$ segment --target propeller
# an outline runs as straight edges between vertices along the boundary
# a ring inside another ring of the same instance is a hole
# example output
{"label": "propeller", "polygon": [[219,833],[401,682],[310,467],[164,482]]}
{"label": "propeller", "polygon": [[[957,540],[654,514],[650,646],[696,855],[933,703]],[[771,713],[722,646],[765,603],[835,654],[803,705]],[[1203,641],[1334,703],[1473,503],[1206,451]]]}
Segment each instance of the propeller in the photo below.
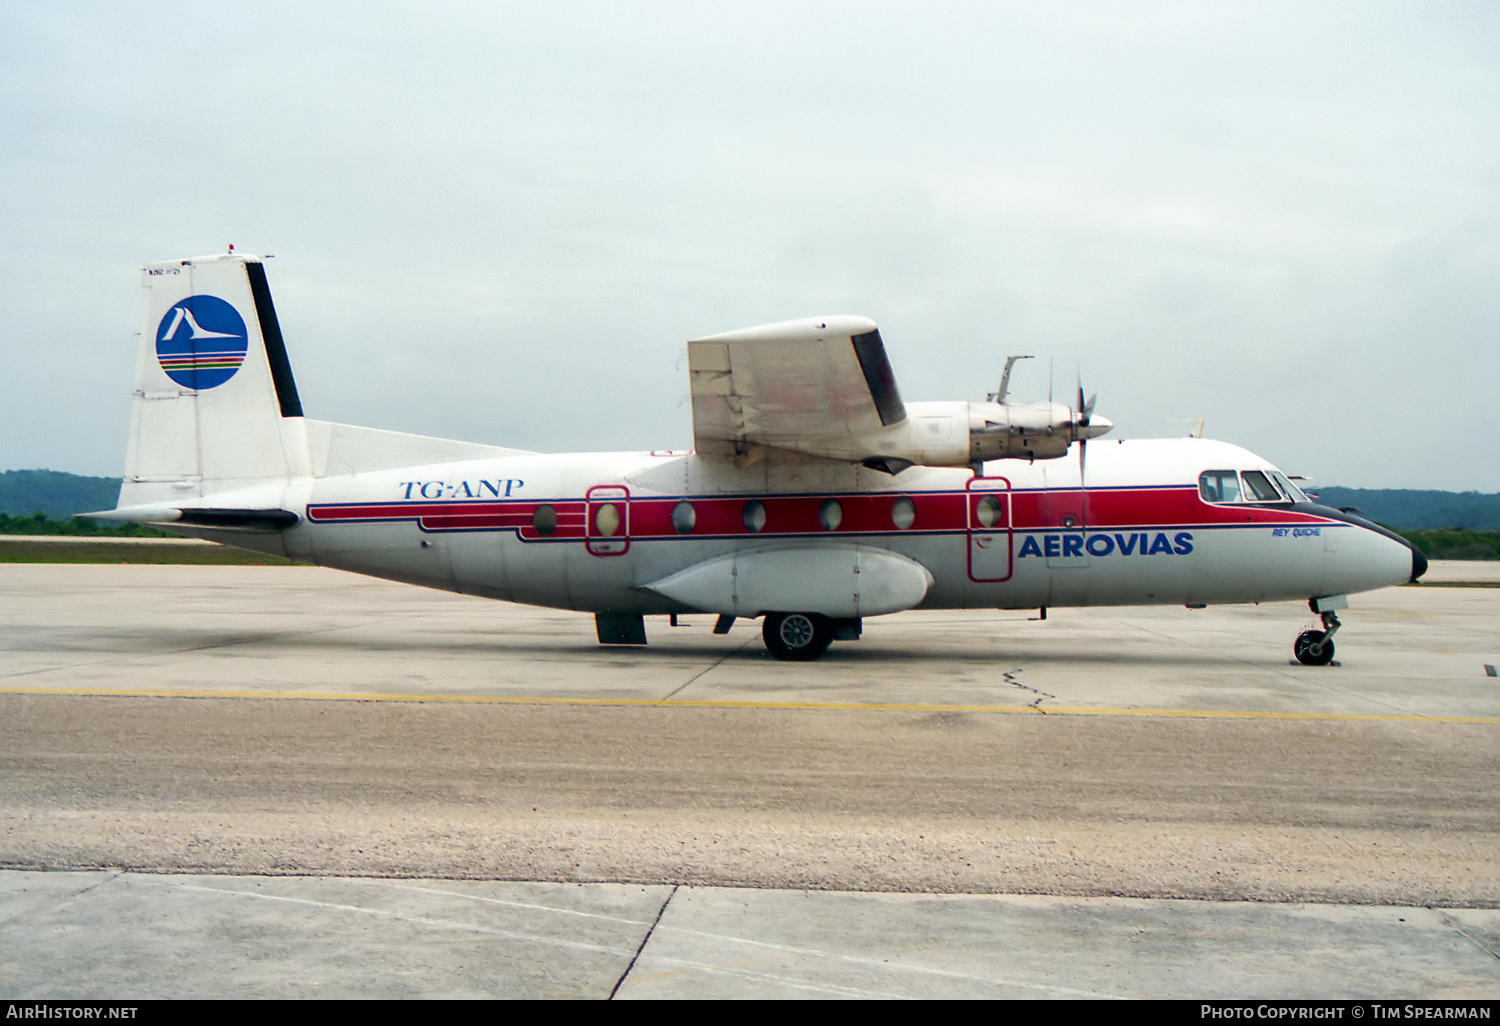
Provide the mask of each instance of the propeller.
{"label": "propeller", "polygon": [[1094,408],[1098,398],[1097,393],[1085,401],[1085,394],[1081,384],[1081,375],[1077,380],[1077,403],[1074,419],[1074,433],[1079,445],[1079,459],[1082,527],[1086,530],[1089,521],[1086,476],[1086,445],[1091,433],[1087,430],[1091,425]]}

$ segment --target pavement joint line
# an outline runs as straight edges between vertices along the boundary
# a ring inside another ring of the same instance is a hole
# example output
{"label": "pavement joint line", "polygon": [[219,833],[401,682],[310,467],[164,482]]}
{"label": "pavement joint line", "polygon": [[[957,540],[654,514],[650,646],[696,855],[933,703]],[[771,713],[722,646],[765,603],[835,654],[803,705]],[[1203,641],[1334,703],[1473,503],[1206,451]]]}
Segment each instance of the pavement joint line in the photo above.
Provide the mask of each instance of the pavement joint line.
{"label": "pavement joint line", "polygon": [[735,648],[725,653],[710,665],[694,675],[682,684],[664,696],[663,701],[669,700],[695,682],[715,669],[732,656],[739,653],[754,640],[751,636]]}
{"label": "pavement joint line", "polygon": [[[0,688],[0,695],[79,697],[292,700],[409,703],[444,703],[600,706],[662,708],[699,708],[856,711],[957,712],[1009,714],[1040,714],[1040,710],[1031,706],[931,704],[744,701],[729,700],[516,696],[420,695],[396,694],[245,691],[153,691],[112,689]],[[1174,717],[1395,722],[1500,725],[1500,716],[1434,716],[1415,714],[1381,714],[1092,707],[1048,707],[1047,715]]]}
{"label": "pavement joint line", "polygon": [[1440,908],[1429,907],[1443,924],[1467,939],[1493,958],[1500,960],[1500,954],[1465,930],[1459,921]]}
{"label": "pavement joint line", "polygon": [[[66,906],[81,896],[118,879],[124,875],[123,871],[107,870],[81,870],[82,873],[91,873],[102,872],[106,874],[104,878],[96,880],[50,905],[44,911],[49,913]],[[0,928],[10,927],[26,913],[22,912],[4,920],[0,920]]]}
{"label": "pavement joint line", "polygon": [[614,985],[608,997],[609,1000],[613,1000],[626,979],[635,966],[665,912],[668,905],[677,892],[681,885],[674,884],[664,900],[626,968]]}

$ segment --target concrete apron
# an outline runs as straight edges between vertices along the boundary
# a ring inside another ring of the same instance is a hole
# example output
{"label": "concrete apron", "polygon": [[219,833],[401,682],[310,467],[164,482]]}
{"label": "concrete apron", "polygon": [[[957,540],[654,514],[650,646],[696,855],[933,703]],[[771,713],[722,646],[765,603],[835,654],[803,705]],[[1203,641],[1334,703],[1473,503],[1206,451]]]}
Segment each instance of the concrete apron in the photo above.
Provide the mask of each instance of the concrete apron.
{"label": "concrete apron", "polygon": [[995,895],[945,895],[488,881],[0,871],[0,994],[9,999],[618,997],[625,998],[1273,998],[1493,1000],[1500,991],[1500,910]]}

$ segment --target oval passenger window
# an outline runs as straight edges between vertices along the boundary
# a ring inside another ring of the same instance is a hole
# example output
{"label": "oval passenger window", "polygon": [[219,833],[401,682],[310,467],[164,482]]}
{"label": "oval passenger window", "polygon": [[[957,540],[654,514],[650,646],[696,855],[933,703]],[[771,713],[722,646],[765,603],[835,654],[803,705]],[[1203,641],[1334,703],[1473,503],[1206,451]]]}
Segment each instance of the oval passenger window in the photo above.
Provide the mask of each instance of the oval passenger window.
{"label": "oval passenger window", "polygon": [[621,522],[620,511],[614,503],[605,503],[599,507],[595,515],[595,528],[601,536],[608,537],[612,536],[619,530]]}
{"label": "oval passenger window", "polygon": [[763,504],[758,500],[750,500],[745,504],[742,515],[742,521],[745,528],[752,532],[760,532],[766,524],[767,515]]}
{"label": "oval passenger window", "polygon": [[825,531],[835,531],[842,522],[842,506],[836,499],[829,498],[822,503],[819,510],[819,524]]}
{"label": "oval passenger window", "polygon": [[977,503],[975,517],[980,526],[987,528],[994,526],[1000,520],[1001,506],[999,499],[993,495],[984,495]]}
{"label": "oval passenger window", "polygon": [[891,508],[891,518],[894,526],[901,530],[907,530],[914,524],[916,517],[916,510],[913,502],[909,497],[902,496],[895,499]]}
{"label": "oval passenger window", "polygon": [[548,537],[555,531],[557,524],[557,516],[555,508],[551,505],[543,504],[535,510],[533,518],[533,528],[540,537]]}
{"label": "oval passenger window", "polygon": [[695,509],[692,504],[685,499],[675,504],[672,510],[671,521],[673,528],[680,534],[690,534],[695,527],[696,519]]}

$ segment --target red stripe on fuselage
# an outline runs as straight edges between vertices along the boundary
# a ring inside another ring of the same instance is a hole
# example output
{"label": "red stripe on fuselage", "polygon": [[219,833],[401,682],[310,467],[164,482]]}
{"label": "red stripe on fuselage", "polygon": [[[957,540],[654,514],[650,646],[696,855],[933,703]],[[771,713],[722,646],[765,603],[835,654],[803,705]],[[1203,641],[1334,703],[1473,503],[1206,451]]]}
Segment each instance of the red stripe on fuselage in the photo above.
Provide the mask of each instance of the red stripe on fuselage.
{"label": "red stripe on fuselage", "polygon": [[[1195,486],[1174,487],[999,491],[995,492],[863,493],[839,495],[631,498],[629,532],[636,539],[680,537],[671,521],[673,507],[684,500],[693,503],[695,525],[688,537],[761,536],[821,534],[848,535],[897,533],[891,514],[895,500],[905,497],[913,502],[917,517],[906,533],[961,532],[970,528],[969,506],[986,494],[1010,497],[1010,527],[1014,530],[1066,530],[1065,523],[1094,530],[1329,524],[1328,519],[1283,508],[1203,502]],[[559,500],[353,503],[308,505],[307,518],[314,523],[417,521],[425,531],[517,531],[523,539],[540,539],[532,526],[537,508],[550,504],[557,513],[557,527],[548,538],[583,538],[587,504],[581,499]],[[821,527],[819,511],[829,497],[837,500],[843,513],[837,530],[830,532]],[[758,500],[767,512],[764,529],[754,533],[744,526],[745,505]],[[1006,529],[1003,519],[990,530]]]}
{"label": "red stripe on fuselage", "polygon": [[417,521],[424,531],[518,531],[524,539],[540,538],[533,525],[537,509],[543,505],[551,505],[556,513],[556,526],[549,536],[556,538],[583,538],[585,523],[585,504],[580,500],[533,501],[525,502],[379,503],[310,504],[307,508],[308,520],[319,523],[341,522],[355,523]]}

